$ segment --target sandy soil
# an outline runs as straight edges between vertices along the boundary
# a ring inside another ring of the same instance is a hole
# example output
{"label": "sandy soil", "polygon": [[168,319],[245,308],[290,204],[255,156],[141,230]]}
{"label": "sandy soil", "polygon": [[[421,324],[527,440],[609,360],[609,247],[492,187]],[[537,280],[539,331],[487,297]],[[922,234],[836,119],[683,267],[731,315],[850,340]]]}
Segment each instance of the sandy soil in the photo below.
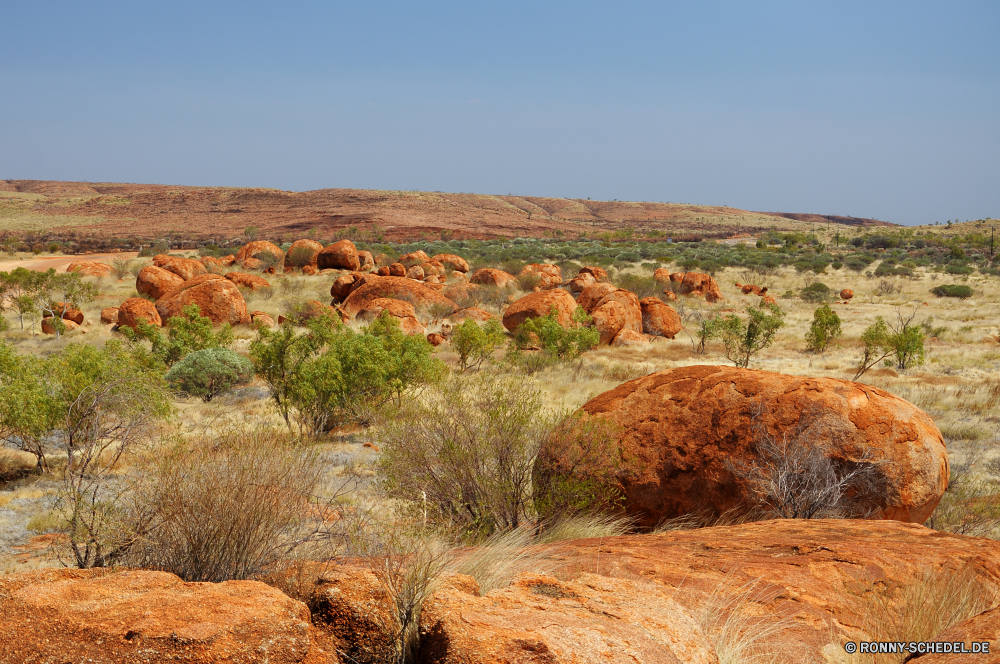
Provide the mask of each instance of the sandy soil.
{"label": "sandy soil", "polygon": [[23,267],[30,270],[43,272],[54,267],[57,272],[64,272],[69,264],[78,261],[110,262],[111,260],[120,258],[131,259],[137,257],[137,252],[118,252],[110,253],[64,256],[39,257],[23,260],[10,260],[0,261],[0,271],[10,271],[18,267]]}

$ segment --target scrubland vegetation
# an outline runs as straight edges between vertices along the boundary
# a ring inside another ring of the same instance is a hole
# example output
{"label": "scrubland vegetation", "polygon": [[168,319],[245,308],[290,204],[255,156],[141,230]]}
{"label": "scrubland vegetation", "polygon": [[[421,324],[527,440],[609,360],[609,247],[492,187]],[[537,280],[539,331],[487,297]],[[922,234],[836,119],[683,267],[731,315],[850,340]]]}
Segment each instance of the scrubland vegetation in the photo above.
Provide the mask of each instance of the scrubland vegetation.
{"label": "scrubland vegetation", "polygon": [[[1000,413],[1000,261],[984,233],[949,237],[906,229],[879,229],[877,233],[845,230],[823,236],[774,232],[744,245],[621,235],[594,239],[419,242],[405,245],[358,241],[358,247],[394,259],[415,250],[461,255],[475,269],[495,266],[517,276],[528,262],[553,262],[570,278],[585,264],[608,268],[611,282],[642,297],[660,297],[678,311],[685,328],[675,339],[621,347],[603,347],[581,308],[570,326],[559,325],[554,314],[533,318],[510,335],[496,320],[449,322],[447,310],[417,310],[428,332],[448,331],[449,343],[434,348],[423,335],[407,335],[387,312],[367,322],[302,316],[306,300],[328,300],[332,277],[294,272],[269,276],[270,288],[243,292],[249,306],[286,323],[276,326],[213,326],[194,305],[161,329],[141,322],[136,330],[97,325],[101,309],[137,296],[131,278],[146,259],[116,262],[112,276],[96,278],[18,270],[0,274],[5,306],[0,364],[0,568],[6,571],[61,564],[83,567],[123,566],[172,571],[187,581],[282,578],[308,561],[381,560],[376,573],[392,600],[392,660],[410,662],[421,604],[446,572],[470,574],[482,593],[507,585],[520,571],[553,571],[560,541],[617,535],[636,530],[618,511],[622,496],[608,489],[625,464],[612,426],[573,414],[585,401],[623,382],[661,370],[697,364],[720,364],[863,381],[904,398],[930,414],[945,436],[952,468],[948,492],[926,525],[942,531],[1000,539],[1000,457],[995,432]],[[757,484],[762,513],[787,518],[864,517],[844,496],[869,489],[863,465],[847,476],[823,466],[824,459],[775,440],[761,440],[761,463],[734,470]],[[935,613],[912,617],[912,639],[926,638],[983,608],[966,586],[936,592],[930,580],[916,588],[865,594],[872,635],[899,635],[877,602],[893,602]],[[658,267],[712,274],[721,286],[725,301],[667,297],[652,273]],[[536,284],[522,278],[516,288],[484,288],[461,304],[497,312]],[[79,330],[39,334],[42,314],[58,321],[67,309],[80,309],[88,322]],[[716,629],[737,662],[752,623]],[[533,472],[544,443],[564,472],[544,477]],[[774,304],[743,293],[734,282],[765,287]],[[695,518],[662,525],[664,529],[705,525]],[[219,257],[229,251],[213,244],[194,253]],[[777,476],[798,480],[772,487]],[[162,253],[167,243],[140,254]]]}

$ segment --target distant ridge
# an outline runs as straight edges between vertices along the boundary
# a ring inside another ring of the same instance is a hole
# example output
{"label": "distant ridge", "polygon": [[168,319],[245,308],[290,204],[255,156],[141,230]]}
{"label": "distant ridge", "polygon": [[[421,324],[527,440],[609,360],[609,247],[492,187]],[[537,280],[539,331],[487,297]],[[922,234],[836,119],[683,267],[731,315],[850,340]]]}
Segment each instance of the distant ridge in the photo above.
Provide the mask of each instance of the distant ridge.
{"label": "distant ridge", "polygon": [[869,218],[859,218],[847,216],[829,215],[823,215],[808,213],[761,212],[759,214],[784,218],[807,222],[823,224],[834,223],[843,225],[867,227],[874,226],[898,226],[898,224]]}

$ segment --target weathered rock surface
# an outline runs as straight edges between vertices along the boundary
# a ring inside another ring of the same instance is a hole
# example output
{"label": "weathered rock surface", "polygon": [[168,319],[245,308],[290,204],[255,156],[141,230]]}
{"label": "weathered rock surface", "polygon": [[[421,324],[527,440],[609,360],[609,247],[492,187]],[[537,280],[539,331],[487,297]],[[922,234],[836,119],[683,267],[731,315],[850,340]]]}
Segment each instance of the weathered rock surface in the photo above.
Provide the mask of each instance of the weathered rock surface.
{"label": "weathered rock surface", "polygon": [[[626,383],[589,401],[581,410],[592,416],[608,418],[621,426],[622,456],[630,460],[622,479],[626,512],[636,518],[641,526],[652,527],[664,519],[694,514],[717,517],[731,509],[744,510],[754,501],[750,481],[732,472],[732,463],[749,463],[758,458],[762,438],[818,450],[838,468],[848,469],[865,460],[877,462],[873,470],[878,490],[867,496],[875,518],[923,523],[931,514],[948,484],[949,466],[942,435],[929,416],[911,404],[880,389],[844,380],[798,377],[763,371],[720,366],[693,366],[655,373]],[[545,473],[552,461],[544,450],[535,472]]]}
{"label": "weathered rock surface", "polygon": [[[672,598],[696,616],[712,605],[719,622],[745,601],[740,617],[746,634],[778,658],[762,657],[760,661],[846,663],[843,645],[846,641],[874,640],[866,629],[866,615],[877,619],[880,606],[870,600],[875,591],[918,586],[926,578],[945,580],[951,577],[975,573],[980,591],[996,604],[1000,599],[1000,542],[934,531],[919,525],[888,521],[785,519],[656,534],[570,541],[555,556],[563,564],[556,574],[563,579],[587,572],[634,579],[669,589]],[[951,662],[951,659],[928,660],[926,656],[915,661]],[[981,634],[988,635],[990,628],[983,622]],[[719,627],[708,626],[710,635]],[[969,662],[991,661],[983,657]]]}
{"label": "weathered rock surface", "polygon": [[675,273],[670,275],[670,281],[677,286],[668,286],[672,291],[675,287],[679,294],[702,298],[711,303],[721,301],[723,297],[720,289],[714,278],[709,275],[695,272]]}
{"label": "weathered rock surface", "polygon": [[548,290],[556,288],[562,284],[562,271],[557,265],[536,263],[525,266],[518,275],[522,277],[537,277],[539,280],[536,288],[543,290]]}
{"label": "weathered rock surface", "polygon": [[235,255],[234,262],[250,269],[260,269],[268,265],[276,266],[278,270],[283,270],[285,254],[279,247],[268,241],[252,241],[242,247]]}
{"label": "weathered rock surface", "polygon": [[742,294],[747,295],[751,294],[760,296],[767,292],[768,288],[749,284],[741,284],[736,281],[735,286],[741,290]]}
{"label": "weathered rock surface", "polygon": [[272,664],[336,664],[339,658],[319,648],[307,606],[262,583],[251,581],[230,581],[222,583],[185,583],[171,573],[146,571],[67,570],[63,569],[25,572],[0,577],[0,662],[6,664],[38,662],[92,662],[96,664],[168,663],[173,662],[250,664],[266,661]]}
{"label": "weathered rock surface", "polygon": [[589,313],[594,309],[597,305],[607,294],[617,290],[617,287],[609,283],[595,283],[585,288],[580,294],[577,299],[577,304]]}
{"label": "weathered rock surface", "polygon": [[288,250],[287,257],[294,257],[297,263],[301,263],[302,267],[310,266],[316,269],[318,255],[323,249],[323,245],[313,240],[307,239],[301,239],[292,243]]}
{"label": "weathered rock surface", "polygon": [[368,251],[358,251],[358,257],[360,265],[360,271],[371,271],[375,269],[376,263],[373,255]]}
{"label": "weathered rock surface", "polygon": [[844,288],[840,293],[841,299],[846,300],[851,300],[854,296],[854,292],[850,289]]}
{"label": "weathered rock surface", "polygon": [[337,565],[322,574],[316,582],[309,603],[314,624],[338,652],[344,653],[346,662],[353,664],[380,664],[393,661],[394,652],[392,635],[396,624],[390,610],[392,599],[370,568],[351,565]]}
{"label": "weathered rock surface", "polygon": [[418,250],[418,251],[403,255],[399,257],[398,262],[403,264],[410,263],[414,263],[418,264],[428,262],[431,258],[422,250]]}
{"label": "weathered rock surface", "polygon": [[318,269],[342,269],[354,271],[358,271],[361,265],[355,245],[349,240],[345,239],[327,246],[317,255],[317,265]]}
{"label": "weathered rock surface", "polygon": [[652,341],[653,337],[649,335],[629,329],[622,329],[612,340],[611,345],[615,347],[624,347],[645,345]]}
{"label": "weathered rock surface", "polygon": [[469,263],[463,258],[453,254],[437,254],[431,258],[432,261],[436,261],[448,266],[453,270],[458,272],[465,273],[469,271]]}
{"label": "weathered rock surface", "polygon": [[375,298],[366,303],[366,307],[355,315],[358,319],[369,320],[379,317],[384,312],[395,318],[399,324],[402,331],[406,334],[424,334],[425,328],[416,317],[416,313],[412,304],[397,299],[387,298]]}
{"label": "weathered rock surface", "polygon": [[332,298],[339,303],[346,299],[354,289],[356,284],[365,276],[360,272],[350,272],[339,277],[334,281],[330,291]]}
{"label": "weathered rock surface", "polygon": [[267,290],[271,288],[270,282],[260,276],[241,272],[231,272],[224,275],[225,278],[233,283],[238,287],[246,288],[252,291],[256,291]]}
{"label": "weathered rock surface", "polygon": [[396,262],[391,264],[387,267],[388,271],[387,275],[383,275],[381,276],[406,277],[406,267],[400,263]]}
{"label": "weathered rock surface", "polygon": [[147,265],[140,270],[136,278],[136,290],[140,293],[148,295],[157,300],[170,291],[178,287],[184,282],[184,278],[164,268],[153,265]]}
{"label": "weathered rock surface", "polygon": [[632,580],[585,574],[571,581],[562,581],[550,576],[522,574],[513,585],[481,596],[447,584],[425,603],[421,616],[421,661],[429,664],[560,663],[714,664],[719,661],[710,643],[690,613],[673,599],[668,589]]}
{"label": "weathered rock surface", "polygon": [[[595,303],[588,312],[593,319],[594,328],[601,334],[601,344],[611,344],[621,332],[628,330],[640,335],[642,331],[642,312],[637,295],[625,289],[616,288],[605,293],[603,297]],[[639,339],[633,335],[628,340],[634,343]]]}
{"label": "weathered rock surface", "polygon": [[103,324],[118,324],[118,307],[107,307],[101,310],[100,321]]}
{"label": "weathered rock surface", "polygon": [[[47,317],[42,319],[40,327],[43,334],[49,334],[54,335],[57,331],[56,325],[54,322],[56,319],[52,317]],[[79,329],[80,325],[74,321],[69,319],[62,319],[64,329],[62,333],[67,333]]]}
{"label": "weathered rock surface", "polygon": [[470,318],[479,323],[484,323],[495,317],[494,315],[480,308],[474,307],[465,307],[450,315],[449,319],[453,321],[458,321]]}
{"label": "weathered rock surface", "polygon": [[207,269],[203,263],[197,260],[166,254],[161,254],[153,257],[153,266],[159,267],[171,272],[186,281],[196,277],[207,273]]}
{"label": "weathered rock surface", "polygon": [[647,297],[639,301],[642,320],[642,333],[674,339],[683,327],[680,317],[674,309],[656,297]]}
{"label": "weathered rock surface", "polygon": [[156,308],[162,320],[166,321],[173,316],[182,316],[184,307],[194,303],[199,306],[201,315],[208,318],[216,325],[227,323],[234,325],[250,323],[250,319],[245,300],[236,285],[222,276],[214,274],[205,274],[185,282],[165,295],[157,301]]}
{"label": "weathered rock surface", "polygon": [[469,281],[474,284],[480,284],[486,286],[495,286],[503,288],[509,286],[515,287],[519,284],[517,278],[510,274],[501,270],[490,268],[483,268],[476,271],[472,276]]}
{"label": "weathered rock surface", "polygon": [[579,275],[588,274],[592,275],[596,282],[604,283],[608,281],[608,276],[605,269],[597,266],[584,266],[579,270]]}
{"label": "weathered rock surface", "polygon": [[420,281],[424,280],[425,276],[425,271],[421,265],[414,265],[407,269],[406,276],[407,278],[415,280]]}
{"label": "weathered rock surface", "polygon": [[111,266],[105,263],[94,261],[75,261],[66,266],[66,272],[76,272],[85,277],[104,277],[113,275]]}
{"label": "weathered rock surface", "polygon": [[[79,325],[83,323],[84,319],[84,314],[80,310],[61,302],[53,303],[53,311],[54,315],[67,321],[71,321]],[[52,315],[48,312],[43,312],[43,319]]]}
{"label": "weathered rock surface", "polygon": [[438,305],[450,314],[458,309],[456,304],[427,285],[402,277],[381,277],[373,275],[366,275],[364,284],[354,289],[341,305],[341,310],[349,319],[355,317],[359,312],[369,309],[372,301],[378,298],[390,298],[410,303],[416,308],[429,308]]}
{"label": "weathered rock surface", "polygon": [[118,309],[118,325],[131,327],[132,329],[136,329],[140,319],[145,320],[149,325],[162,326],[162,320],[155,305],[151,302],[143,298],[129,298],[122,303]]}
{"label": "weathered rock surface", "polygon": [[565,327],[573,325],[573,315],[578,304],[567,291],[560,289],[554,290],[544,290],[529,294],[517,300],[508,307],[503,315],[503,324],[508,330],[513,331],[527,319],[546,316],[554,309],[556,314],[556,319],[559,324]]}
{"label": "weathered rock surface", "polygon": [[252,327],[263,326],[269,328],[275,328],[276,326],[274,319],[268,314],[262,311],[254,311],[249,313]]}
{"label": "weathered rock surface", "polygon": [[671,274],[668,268],[661,267],[654,270],[653,277],[657,282],[666,284],[671,281]]}

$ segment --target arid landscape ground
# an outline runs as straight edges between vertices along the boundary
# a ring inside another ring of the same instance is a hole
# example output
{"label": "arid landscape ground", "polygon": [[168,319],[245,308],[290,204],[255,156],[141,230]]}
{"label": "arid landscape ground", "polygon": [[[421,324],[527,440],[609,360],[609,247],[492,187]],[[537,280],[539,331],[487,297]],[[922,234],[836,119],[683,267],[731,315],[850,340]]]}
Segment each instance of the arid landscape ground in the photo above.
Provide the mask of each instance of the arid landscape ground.
{"label": "arid landscape ground", "polygon": [[[996,654],[868,653],[869,642],[984,642],[1000,653],[1000,318],[1000,248],[993,245],[994,220],[907,228],[866,219],[756,213],[722,207],[420,192],[321,190],[315,192],[27,181],[0,181],[0,275],[6,326],[0,347],[0,661],[469,662],[992,662]],[[119,249],[90,254],[69,253],[72,248]]]}

